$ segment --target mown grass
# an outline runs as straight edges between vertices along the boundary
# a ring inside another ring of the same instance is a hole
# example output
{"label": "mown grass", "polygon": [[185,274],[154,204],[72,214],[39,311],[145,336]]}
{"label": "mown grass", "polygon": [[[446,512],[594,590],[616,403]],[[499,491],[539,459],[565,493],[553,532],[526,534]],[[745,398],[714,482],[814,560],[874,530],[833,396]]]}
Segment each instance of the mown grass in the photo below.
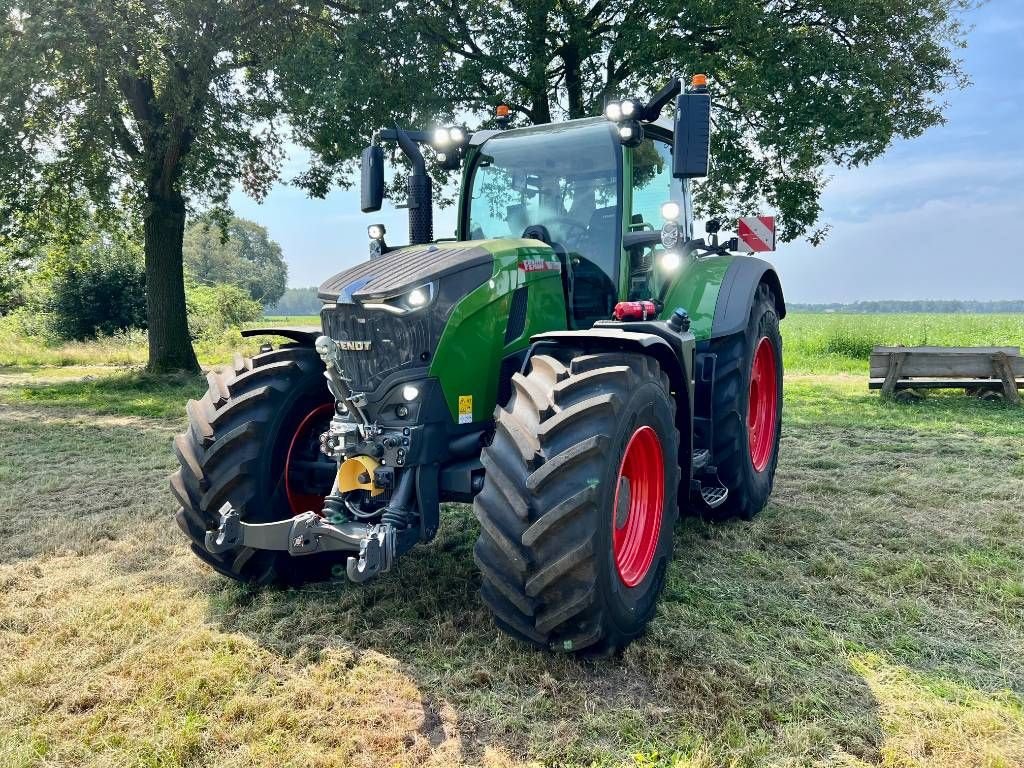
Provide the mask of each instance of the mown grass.
{"label": "mown grass", "polygon": [[663,601],[647,635],[620,658],[590,663],[526,650],[497,632],[479,601],[471,552],[477,526],[466,506],[449,506],[437,541],[413,550],[394,571],[367,585],[325,584],[287,591],[251,590],[226,582],[200,565],[173,524],[166,475],[175,467],[170,438],[182,425],[182,400],[203,387],[200,379],[162,382],[134,374],[52,369],[7,371],[0,388],[0,766],[317,766],[518,765],[769,766],[1019,766],[1024,759],[1024,411],[955,395],[935,395],[919,403],[887,403],[866,391],[863,375],[790,375],[787,381],[783,446],[777,485],[768,509],[754,523],[681,522]]}

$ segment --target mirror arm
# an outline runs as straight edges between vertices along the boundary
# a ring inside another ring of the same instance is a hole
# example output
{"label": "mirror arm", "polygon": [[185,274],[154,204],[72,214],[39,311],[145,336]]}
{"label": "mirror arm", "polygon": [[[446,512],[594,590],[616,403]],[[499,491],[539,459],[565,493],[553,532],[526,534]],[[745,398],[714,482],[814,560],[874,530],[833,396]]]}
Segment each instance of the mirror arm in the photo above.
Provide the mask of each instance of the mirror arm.
{"label": "mirror arm", "polygon": [[658,119],[664,107],[676,96],[681,92],[681,82],[678,77],[673,76],[664,87],[655,94],[650,101],[644,108],[640,119],[648,122],[652,122]]}

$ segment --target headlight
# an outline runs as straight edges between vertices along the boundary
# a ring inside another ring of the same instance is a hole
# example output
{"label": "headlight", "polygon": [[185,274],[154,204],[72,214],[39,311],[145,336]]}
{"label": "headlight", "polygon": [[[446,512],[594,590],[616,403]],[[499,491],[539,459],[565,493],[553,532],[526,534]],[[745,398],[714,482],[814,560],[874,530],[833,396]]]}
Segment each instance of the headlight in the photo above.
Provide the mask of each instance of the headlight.
{"label": "headlight", "polygon": [[416,287],[400,295],[363,303],[362,306],[368,309],[377,309],[400,315],[420,310],[429,305],[432,301],[436,293],[434,282]]}

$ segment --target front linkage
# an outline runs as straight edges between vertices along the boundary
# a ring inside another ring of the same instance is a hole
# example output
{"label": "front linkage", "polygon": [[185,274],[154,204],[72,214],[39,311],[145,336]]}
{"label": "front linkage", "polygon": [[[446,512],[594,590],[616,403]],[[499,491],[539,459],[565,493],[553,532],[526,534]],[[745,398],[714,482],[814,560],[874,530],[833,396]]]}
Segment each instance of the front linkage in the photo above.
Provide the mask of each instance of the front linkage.
{"label": "front linkage", "polygon": [[[411,508],[413,493],[413,474],[410,468],[402,469],[394,495],[381,513],[379,524],[352,520],[338,484],[343,475],[343,465],[352,453],[386,455],[390,448],[401,462],[410,438],[399,433],[387,434],[365,414],[365,396],[352,390],[341,366],[338,342],[326,336],[319,336],[314,346],[324,365],[327,384],[338,405],[329,430],[320,437],[322,451],[338,463],[338,472],[321,513],[309,510],[283,520],[266,523],[246,523],[229,502],[219,509],[220,518],[217,530],[206,532],[205,547],[212,554],[220,554],[237,547],[286,552],[293,557],[328,552],[353,552],[346,560],[346,575],[354,582],[361,583],[389,570],[396,559],[419,540],[419,529],[410,527],[417,513]],[[387,466],[385,458],[378,467],[355,466],[354,485],[382,490],[394,486],[395,469]],[[366,461],[361,454],[356,462]]]}

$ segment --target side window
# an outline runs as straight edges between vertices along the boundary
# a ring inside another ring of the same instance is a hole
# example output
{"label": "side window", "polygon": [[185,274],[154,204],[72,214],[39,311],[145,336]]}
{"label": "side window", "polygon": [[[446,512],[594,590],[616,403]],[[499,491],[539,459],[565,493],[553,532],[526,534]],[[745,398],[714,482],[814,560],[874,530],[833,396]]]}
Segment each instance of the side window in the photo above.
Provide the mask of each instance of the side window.
{"label": "side window", "polygon": [[630,230],[635,231],[660,229],[662,224],[660,211],[662,204],[669,200],[678,198],[678,184],[673,184],[671,151],[668,144],[659,140],[646,139],[634,149],[632,179],[632,205]]}

